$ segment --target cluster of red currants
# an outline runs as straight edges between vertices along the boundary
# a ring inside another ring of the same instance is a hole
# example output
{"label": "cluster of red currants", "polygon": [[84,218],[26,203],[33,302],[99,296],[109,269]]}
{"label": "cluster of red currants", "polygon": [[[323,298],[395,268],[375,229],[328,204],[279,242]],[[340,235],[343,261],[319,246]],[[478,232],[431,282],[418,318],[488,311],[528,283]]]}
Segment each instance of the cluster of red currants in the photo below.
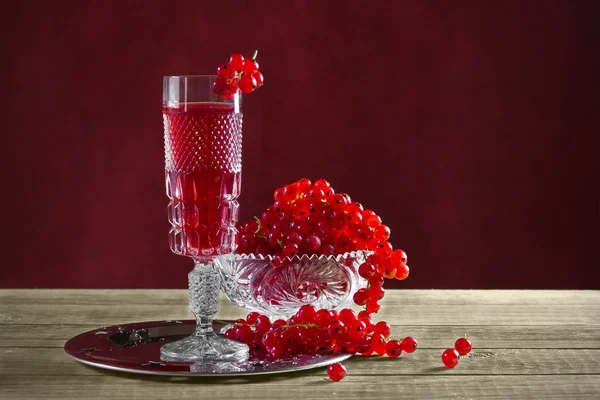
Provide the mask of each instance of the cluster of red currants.
{"label": "cluster of red currants", "polygon": [[415,339],[409,336],[399,340],[390,338],[391,330],[389,324],[384,321],[374,323],[371,318],[371,314],[365,311],[357,313],[350,309],[343,309],[339,312],[325,309],[317,310],[313,305],[304,305],[291,317],[287,320],[280,319],[272,322],[267,316],[254,312],[249,313],[246,318],[236,320],[234,326],[226,331],[225,337],[234,340],[247,344],[254,354],[266,356],[274,360],[286,359],[301,354],[310,354],[340,352],[350,353],[354,354],[359,353],[366,356],[374,354],[397,358],[402,352],[411,353],[417,349],[417,343]]}
{"label": "cluster of red currants", "polygon": [[448,349],[445,350],[442,355],[442,363],[448,368],[454,368],[458,364],[460,356],[464,356],[470,352],[472,348],[471,342],[465,337],[463,338],[459,338],[455,343],[454,348]]}
{"label": "cluster of red currants", "polygon": [[248,254],[269,255],[273,256],[273,266],[283,266],[288,258],[305,255],[321,255],[330,256],[352,252],[363,251],[366,257],[365,262],[359,266],[359,275],[369,282],[368,288],[359,289],[354,296],[354,301],[371,313],[378,312],[384,293],[382,286],[385,278],[405,279],[409,273],[406,253],[399,249],[394,250],[388,240],[391,232],[374,211],[364,208],[360,203],[352,201],[349,195],[344,193],[337,193],[325,179],[319,179],[313,183],[305,177],[295,182],[274,190],[274,204],[269,205],[259,218],[257,217],[238,228],[242,234],[239,241],[238,252]]}
{"label": "cluster of red currants", "polygon": [[213,92],[228,100],[233,99],[238,89],[245,94],[250,94],[264,83],[263,75],[259,71],[259,65],[256,60],[258,52],[256,50],[251,58],[245,58],[240,54],[231,54],[228,62],[222,65],[217,68],[217,74],[218,78],[213,82],[212,87]]}

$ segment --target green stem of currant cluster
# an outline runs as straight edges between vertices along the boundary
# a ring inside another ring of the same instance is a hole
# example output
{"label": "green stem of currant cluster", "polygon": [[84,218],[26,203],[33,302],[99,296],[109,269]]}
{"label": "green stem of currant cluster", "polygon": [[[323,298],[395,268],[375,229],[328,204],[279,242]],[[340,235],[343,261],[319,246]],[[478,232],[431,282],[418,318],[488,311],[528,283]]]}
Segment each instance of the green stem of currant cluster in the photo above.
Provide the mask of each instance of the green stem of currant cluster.
{"label": "green stem of currant cluster", "polygon": [[253,216],[254,220],[256,221],[258,225],[257,230],[253,233],[256,234],[262,229],[262,224],[259,218],[255,216]]}
{"label": "green stem of currant cluster", "polygon": [[255,50],[251,58],[252,61],[256,61],[255,60],[258,54],[258,50]]}

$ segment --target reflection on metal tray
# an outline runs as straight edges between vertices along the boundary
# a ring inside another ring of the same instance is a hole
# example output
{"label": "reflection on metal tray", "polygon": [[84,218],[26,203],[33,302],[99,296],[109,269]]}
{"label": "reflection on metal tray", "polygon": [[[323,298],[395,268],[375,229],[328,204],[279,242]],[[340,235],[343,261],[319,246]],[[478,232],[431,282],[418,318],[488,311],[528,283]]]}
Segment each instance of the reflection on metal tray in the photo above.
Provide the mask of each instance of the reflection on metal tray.
{"label": "reflection on metal tray", "polygon": [[[143,374],[175,376],[240,376],[279,373],[321,367],[350,358],[349,354],[337,353],[325,355],[303,355],[286,360],[270,361],[252,356],[247,362],[240,364],[223,363],[219,364],[209,364],[160,361],[160,347],[165,343],[181,339],[191,334],[195,328],[195,320],[183,320],[181,321],[163,321],[143,322],[100,328],[79,335],[69,340],[64,347],[67,354],[76,360],[85,364],[105,369]],[[221,332],[231,321],[223,321],[223,323],[214,323],[215,332]]]}

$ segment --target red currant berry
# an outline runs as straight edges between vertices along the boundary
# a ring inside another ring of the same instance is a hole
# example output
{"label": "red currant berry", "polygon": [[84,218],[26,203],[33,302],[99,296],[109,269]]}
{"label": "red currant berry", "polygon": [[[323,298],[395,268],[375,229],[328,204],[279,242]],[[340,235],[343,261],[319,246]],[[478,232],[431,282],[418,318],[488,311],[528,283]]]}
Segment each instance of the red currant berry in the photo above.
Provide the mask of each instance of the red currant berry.
{"label": "red currant berry", "polygon": [[240,245],[245,248],[252,248],[256,246],[257,242],[254,233],[245,233],[241,235],[240,240]]}
{"label": "red currant berry", "polygon": [[302,237],[308,237],[313,231],[312,227],[308,224],[305,222],[301,220],[294,220],[290,225],[290,231],[294,232],[298,232]]}
{"label": "red currant berry", "polygon": [[256,320],[255,324],[255,328],[258,333],[259,331],[262,335],[263,334],[268,331],[271,327],[271,323],[269,318],[265,315],[260,315]]}
{"label": "red currant berry", "polygon": [[369,226],[375,229],[379,226],[381,225],[381,219],[380,217],[376,215],[372,215],[367,218],[364,217],[364,212],[363,215],[363,221]]}
{"label": "red currant berry", "polygon": [[319,251],[319,255],[331,256],[335,255],[335,250],[336,252],[335,246],[334,246],[331,244],[325,244],[323,245],[322,245]]}
{"label": "red currant berry", "polygon": [[244,57],[240,54],[231,54],[228,63],[231,68],[232,69],[237,72],[241,70],[243,66],[244,62]]}
{"label": "red currant berry", "polygon": [[311,200],[319,201],[325,198],[325,192],[319,188],[313,187],[313,188],[309,190],[307,197]]}
{"label": "red currant berry", "polygon": [[347,205],[347,201],[346,197],[342,194],[337,193],[339,194],[334,194],[334,195],[327,198],[327,202],[328,204],[336,209],[341,209],[345,206]]}
{"label": "red currant berry", "polygon": [[377,272],[370,278],[369,279],[369,284],[371,287],[376,286],[380,288],[381,288],[385,281],[385,279]]}
{"label": "red currant berry", "polygon": [[376,271],[375,267],[371,264],[367,262],[362,264],[358,267],[358,272],[361,277],[365,279],[368,279],[374,275]]}
{"label": "red currant berry", "polygon": [[272,331],[268,331],[262,335],[262,343],[266,348],[272,347],[279,343],[279,335]]}
{"label": "red currant berry", "polygon": [[235,329],[233,328],[229,328],[225,333],[225,338],[232,340],[237,340],[237,335],[236,337]]}
{"label": "red currant berry", "polygon": [[299,253],[299,248],[298,244],[292,243],[288,243],[284,245],[282,253],[283,256],[291,258]]}
{"label": "red currant berry", "polygon": [[348,326],[348,331],[352,340],[355,341],[365,336],[367,327],[366,326],[365,322],[361,320],[356,320],[351,322]]}
{"label": "red currant berry", "polygon": [[401,265],[405,265],[407,261],[407,256],[405,252],[403,250],[399,249],[395,249],[390,256],[390,261],[396,266]]}
{"label": "red currant berry", "polygon": [[453,368],[457,365],[459,360],[459,356],[458,352],[454,349],[447,349],[443,352],[442,357],[442,364],[448,368]]}
{"label": "red currant berry", "polygon": [[395,278],[399,280],[403,280],[407,278],[409,274],[410,270],[408,265],[403,265],[405,266],[398,266],[395,271]]}
{"label": "red currant berry", "polygon": [[283,189],[283,199],[288,202],[296,199],[299,193],[297,184],[292,184],[288,185],[285,185]]}
{"label": "red currant berry", "polygon": [[344,323],[347,327],[351,322],[358,320],[357,315],[353,310],[347,308],[343,308],[339,313],[339,317],[340,321]]}
{"label": "red currant berry", "polygon": [[374,333],[377,333],[382,335],[383,337],[388,338],[391,332],[391,328],[389,324],[384,321],[380,321],[375,324],[374,329]]}
{"label": "red currant berry", "polygon": [[273,358],[277,359],[284,359],[290,356],[290,355],[285,344],[281,343],[277,343],[277,344],[271,347],[269,351],[269,352]]}
{"label": "red currant berry", "polygon": [[329,323],[327,327],[327,331],[332,338],[338,338],[345,332],[346,328],[346,327],[344,323],[338,320],[334,320]]}
{"label": "red currant berry", "polygon": [[384,297],[385,291],[381,286],[375,284],[371,284],[368,290],[369,298],[375,300],[380,300]]}
{"label": "red currant berry", "polygon": [[417,342],[413,337],[409,336],[408,336],[403,339],[402,340],[401,345],[402,343],[402,350],[407,353],[412,353],[416,350],[418,346]]}
{"label": "red currant berry", "polygon": [[387,343],[386,348],[386,354],[391,358],[395,358],[399,357],[402,352],[402,347],[400,342],[396,340],[391,340]]}
{"label": "red currant berry", "polygon": [[391,234],[391,232],[390,228],[385,225],[380,225],[375,227],[374,236],[374,238],[378,240],[379,241],[386,241],[390,238]]}
{"label": "red currant berry", "polygon": [[288,234],[286,238],[286,243],[293,243],[298,245],[298,246],[302,245],[302,241],[303,241],[302,237],[299,233],[295,232],[292,232]]}
{"label": "red currant berry", "polygon": [[299,198],[301,199],[297,199],[292,203],[291,208],[294,213],[296,217],[300,218],[308,214],[309,211],[308,206],[308,201],[305,199]]}
{"label": "red currant berry", "polygon": [[247,315],[246,319],[246,323],[250,325],[254,325],[257,319],[260,315],[258,312],[251,312]]}
{"label": "red currant berry", "polygon": [[389,279],[393,279],[395,276],[396,270],[391,264],[388,259],[383,263],[381,273],[383,277]]}
{"label": "red currant berry", "polygon": [[302,306],[301,306],[297,313],[298,321],[305,324],[313,323],[316,317],[317,313],[317,311],[315,307],[311,305],[304,305]]}
{"label": "red currant berry", "polygon": [[243,94],[249,94],[253,92],[257,87],[257,85],[256,81],[254,77],[250,75],[243,74],[240,79],[239,82],[239,88]]}
{"label": "red currant berry", "polygon": [[246,344],[250,346],[252,345],[253,341],[253,337],[254,333],[249,326],[245,325],[235,326],[235,330],[236,336],[238,341]]}
{"label": "red currant berry", "polygon": [[224,65],[220,65],[217,69],[217,76],[224,78],[230,78],[234,76],[235,75],[235,71],[228,65],[230,64],[222,64]]}
{"label": "red currant berry", "polygon": [[327,327],[328,324],[332,321],[334,317],[332,313],[328,310],[324,309],[320,309],[316,314],[314,320],[315,323],[320,327]]}
{"label": "red currant berry", "polygon": [[264,243],[260,243],[256,248],[255,250],[255,254],[258,255],[267,256],[270,252],[270,250],[268,246]]}
{"label": "red currant berry", "polygon": [[372,254],[367,257],[367,262],[368,262],[374,265],[374,266],[381,265],[383,261],[379,255],[375,254]]}
{"label": "red currant berry", "polygon": [[392,245],[389,242],[385,241],[379,243],[376,250],[377,254],[381,256],[383,259],[387,259],[392,253],[393,249]]}
{"label": "red currant berry", "polygon": [[379,310],[381,306],[379,302],[380,301],[378,301],[371,299],[367,302],[366,306],[366,310],[369,312],[373,313],[377,313]]}
{"label": "red currant berry", "polygon": [[305,249],[307,253],[312,254],[314,254],[318,252],[322,245],[322,241],[321,240],[318,236],[314,235],[310,235],[305,238],[303,244]]}
{"label": "red currant berry", "polygon": [[264,82],[264,78],[261,72],[258,71],[252,74],[252,75],[255,79],[257,84],[257,88],[262,86]]}
{"label": "red currant berry", "polygon": [[365,241],[367,241],[371,239],[373,234],[373,228],[370,228],[372,227],[366,225],[362,225],[357,229],[357,233],[359,238]]}
{"label": "red currant berry", "polygon": [[465,355],[469,353],[472,349],[472,345],[470,341],[466,338],[459,338],[455,343],[454,347],[460,355]]}
{"label": "red currant berry", "polygon": [[259,66],[259,65],[256,61],[249,58],[245,58],[247,59],[244,59],[243,64],[241,70],[244,74],[252,75],[257,72],[258,72]]}
{"label": "red currant berry", "polygon": [[372,354],[374,350],[373,351],[373,346],[371,341],[371,337],[365,336],[358,341],[356,345],[356,349],[358,353],[360,353],[365,356],[368,356]]}
{"label": "red currant berry", "polygon": [[331,186],[329,182],[324,179],[319,179],[313,184],[314,188],[317,188],[322,190],[325,192],[331,190]]}
{"label": "red currant berry", "polygon": [[312,187],[312,182],[307,178],[301,178],[296,182],[298,186],[299,192],[306,195],[309,192]]}
{"label": "red currant berry", "polygon": [[298,333],[298,341],[302,352],[314,352],[317,345],[318,339],[317,331],[312,328],[301,328]]}
{"label": "red currant berry", "polygon": [[330,379],[334,381],[339,381],[343,379],[346,375],[346,369],[343,365],[339,363],[335,363],[330,365],[327,370],[327,374]]}
{"label": "red currant berry", "polygon": [[371,338],[371,341],[373,346],[374,352],[378,354],[378,355],[382,355],[386,353],[386,347],[387,343],[383,335],[374,333]]}
{"label": "red currant berry", "polygon": [[353,300],[357,305],[362,306],[366,305],[367,302],[369,298],[368,293],[366,288],[361,288],[357,290],[353,296]]}
{"label": "red currant berry", "polygon": [[270,231],[267,235],[267,243],[272,249],[276,249],[277,250],[282,248],[283,241],[285,237],[283,233],[280,231],[272,230],[274,231]]}

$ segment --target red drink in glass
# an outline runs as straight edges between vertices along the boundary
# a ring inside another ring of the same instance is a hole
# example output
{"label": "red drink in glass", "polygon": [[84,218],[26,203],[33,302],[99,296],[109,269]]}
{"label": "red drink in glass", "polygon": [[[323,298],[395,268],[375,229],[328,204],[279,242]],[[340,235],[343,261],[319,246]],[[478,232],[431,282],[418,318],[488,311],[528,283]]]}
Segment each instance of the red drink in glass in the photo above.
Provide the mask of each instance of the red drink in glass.
{"label": "red drink in glass", "polygon": [[235,224],[238,218],[238,204],[236,200],[240,194],[241,174],[242,114],[235,104],[211,102],[163,104],[163,116],[165,129],[166,179],[167,194],[169,198],[168,215],[171,226],[169,241],[171,249],[176,254],[194,257],[212,257],[233,252],[236,246],[236,233]]}

